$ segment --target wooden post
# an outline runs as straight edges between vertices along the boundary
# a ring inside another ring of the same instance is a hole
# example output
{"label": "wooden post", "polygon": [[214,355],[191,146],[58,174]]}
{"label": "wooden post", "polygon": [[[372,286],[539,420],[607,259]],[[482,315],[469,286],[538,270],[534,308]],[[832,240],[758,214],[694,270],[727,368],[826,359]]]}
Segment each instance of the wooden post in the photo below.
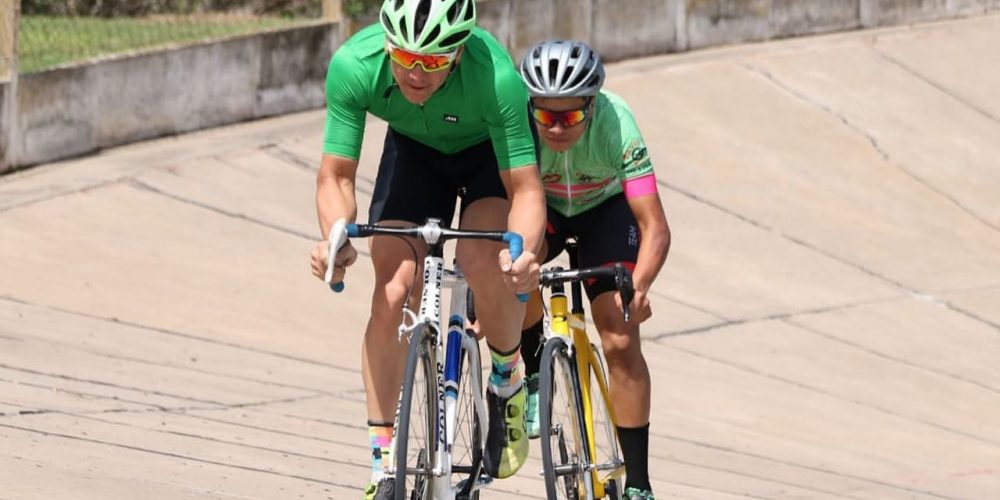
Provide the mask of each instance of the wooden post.
{"label": "wooden post", "polygon": [[323,19],[336,22],[340,21],[346,17],[343,14],[342,0],[322,0],[322,15]]}
{"label": "wooden post", "polygon": [[339,36],[338,45],[352,35],[354,31],[354,23],[352,17],[347,13],[346,9],[348,0],[322,0],[322,16],[324,20],[338,23],[338,30]]}
{"label": "wooden post", "polygon": [[17,33],[20,0],[0,0],[0,80],[9,80],[16,67],[16,57]]}
{"label": "wooden post", "polygon": [[12,168],[17,164],[17,147],[19,139],[17,127],[18,81],[18,30],[20,19],[20,0],[0,0],[0,81],[8,81],[6,96],[4,96],[2,123],[0,123],[0,145],[4,146],[0,152],[0,173]]}

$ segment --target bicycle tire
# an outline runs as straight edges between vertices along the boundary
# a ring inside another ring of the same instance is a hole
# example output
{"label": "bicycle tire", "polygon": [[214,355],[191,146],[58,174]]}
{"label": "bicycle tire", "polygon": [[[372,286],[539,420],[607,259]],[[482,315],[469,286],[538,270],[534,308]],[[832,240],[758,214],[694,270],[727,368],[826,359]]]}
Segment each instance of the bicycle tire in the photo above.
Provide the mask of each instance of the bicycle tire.
{"label": "bicycle tire", "polygon": [[[597,362],[592,365],[590,370],[591,404],[594,426],[595,447],[597,455],[591,458],[591,462],[604,471],[610,471],[615,468],[619,474],[603,480],[605,491],[605,498],[612,500],[620,500],[624,488],[624,482],[620,479],[624,471],[624,460],[616,427],[613,423],[610,410],[612,402],[604,397],[604,393],[600,389],[597,370],[600,370],[606,390],[609,383],[608,374],[600,346],[591,343],[591,349]],[[603,476],[599,471],[598,476]]]}
{"label": "bicycle tire", "polygon": [[[438,403],[437,371],[433,358],[434,348],[428,326],[417,329],[411,336],[400,396],[396,440],[395,500],[430,500],[432,493],[434,457],[436,451]],[[415,416],[413,410],[419,411]]]}
{"label": "bicycle tire", "polygon": [[541,440],[542,459],[547,498],[551,500],[592,500],[593,491],[592,476],[588,471],[589,462],[587,441],[582,414],[582,403],[577,376],[576,361],[569,353],[566,341],[561,337],[553,337],[545,342],[541,358],[539,404],[541,430],[545,430]]}
{"label": "bicycle tire", "polygon": [[[476,410],[476,399],[483,400],[483,386],[480,354],[477,346],[474,351],[469,349],[462,350],[458,392],[456,403],[455,420],[456,429],[455,438],[451,451],[452,461],[452,473],[451,484],[458,489],[457,496],[458,500],[478,500],[479,492],[472,489],[483,471],[482,465],[484,438],[483,425]],[[474,337],[474,332],[468,331],[463,334]]]}

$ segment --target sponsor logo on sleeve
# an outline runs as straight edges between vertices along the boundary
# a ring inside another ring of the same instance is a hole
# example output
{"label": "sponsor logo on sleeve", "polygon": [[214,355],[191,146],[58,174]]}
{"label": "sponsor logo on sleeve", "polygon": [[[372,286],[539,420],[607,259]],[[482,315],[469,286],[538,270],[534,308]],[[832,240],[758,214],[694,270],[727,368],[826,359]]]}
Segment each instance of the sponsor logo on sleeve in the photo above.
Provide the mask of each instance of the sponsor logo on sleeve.
{"label": "sponsor logo on sleeve", "polygon": [[633,173],[641,171],[650,167],[651,163],[647,147],[641,140],[636,139],[626,148],[622,158],[626,175],[627,176]]}

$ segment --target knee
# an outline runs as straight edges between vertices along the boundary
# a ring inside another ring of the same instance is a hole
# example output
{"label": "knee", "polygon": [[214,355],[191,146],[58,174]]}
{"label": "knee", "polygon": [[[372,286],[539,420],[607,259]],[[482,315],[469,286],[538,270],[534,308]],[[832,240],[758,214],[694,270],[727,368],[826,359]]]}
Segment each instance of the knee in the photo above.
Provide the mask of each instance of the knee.
{"label": "knee", "polygon": [[409,284],[404,280],[397,276],[382,280],[376,279],[371,307],[371,319],[373,322],[391,324],[398,323],[397,317],[402,308],[406,298]]}
{"label": "knee", "polygon": [[604,355],[609,364],[626,367],[626,369],[636,366],[642,356],[638,332],[602,329],[598,327],[601,332],[602,347]]}
{"label": "knee", "polygon": [[487,278],[493,274],[499,273],[498,262],[499,246],[493,242],[470,240],[460,241],[456,249],[456,260],[470,283],[477,282],[483,282],[483,277]]}

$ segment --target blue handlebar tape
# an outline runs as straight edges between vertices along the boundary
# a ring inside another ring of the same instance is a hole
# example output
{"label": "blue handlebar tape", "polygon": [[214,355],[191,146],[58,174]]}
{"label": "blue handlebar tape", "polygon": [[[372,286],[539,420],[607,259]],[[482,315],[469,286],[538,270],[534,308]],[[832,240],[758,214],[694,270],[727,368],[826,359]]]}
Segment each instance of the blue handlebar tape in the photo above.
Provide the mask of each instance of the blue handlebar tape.
{"label": "blue handlebar tape", "polygon": [[[358,228],[357,224],[346,224],[346,231],[349,238],[358,236]],[[342,281],[337,283],[332,283],[329,285],[331,290],[336,293],[342,292],[345,288],[345,285]]]}
{"label": "blue handlebar tape", "polygon": [[[511,256],[512,262],[517,260],[517,258],[523,253],[523,238],[518,234],[510,231],[503,233],[503,241],[507,242]],[[517,294],[517,298],[523,303],[527,302],[529,297],[528,294]]]}

